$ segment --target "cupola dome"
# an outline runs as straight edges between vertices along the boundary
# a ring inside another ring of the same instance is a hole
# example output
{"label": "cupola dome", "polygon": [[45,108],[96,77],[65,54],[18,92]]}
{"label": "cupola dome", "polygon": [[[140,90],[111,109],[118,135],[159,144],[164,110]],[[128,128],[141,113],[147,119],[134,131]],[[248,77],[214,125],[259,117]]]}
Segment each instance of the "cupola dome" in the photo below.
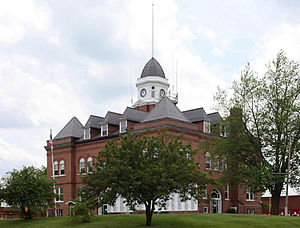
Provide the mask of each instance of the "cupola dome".
{"label": "cupola dome", "polygon": [[165,78],[165,75],[163,70],[161,66],[158,62],[153,56],[147,63],[144,68],[142,72],[141,77],[142,78],[149,76],[158,76],[164,78]]}

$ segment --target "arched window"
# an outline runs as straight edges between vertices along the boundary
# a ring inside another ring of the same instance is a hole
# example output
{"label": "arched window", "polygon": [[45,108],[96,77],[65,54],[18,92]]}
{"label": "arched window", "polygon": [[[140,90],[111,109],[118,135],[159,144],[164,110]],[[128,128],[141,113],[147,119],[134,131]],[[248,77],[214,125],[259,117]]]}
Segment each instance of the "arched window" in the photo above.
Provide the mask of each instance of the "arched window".
{"label": "arched window", "polygon": [[83,158],[81,158],[79,164],[80,170],[79,168],[80,172],[81,173],[85,173],[85,159]]}
{"label": "arched window", "polygon": [[209,152],[207,152],[206,155],[205,159],[206,157],[206,169],[211,169],[211,157]]}
{"label": "arched window", "polygon": [[92,172],[92,157],[89,157],[87,160],[87,172]]}
{"label": "arched window", "polygon": [[58,161],[56,161],[53,163],[54,175],[59,175],[58,168]]}
{"label": "arched window", "polygon": [[65,169],[64,160],[61,160],[59,164],[59,167],[60,175],[64,175],[65,173]]}

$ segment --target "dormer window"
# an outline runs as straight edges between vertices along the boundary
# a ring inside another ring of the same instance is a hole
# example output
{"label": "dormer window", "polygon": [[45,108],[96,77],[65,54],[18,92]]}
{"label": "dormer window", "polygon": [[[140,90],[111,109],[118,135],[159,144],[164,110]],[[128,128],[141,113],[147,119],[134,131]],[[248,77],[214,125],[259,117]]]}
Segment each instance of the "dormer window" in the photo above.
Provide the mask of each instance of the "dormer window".
{"label": "dormer window", "polygon": [[101,136],[107,136],[108,134],[108,125],[107,124],[105,125],[101,125]]}
{"label": "dormer window", "polygon": [[210,133],[210,122],[204,121],[203,122],[203,126],[204,124],[203,129],[204,129],[204,133]]}
{"label": "dormer window", "polygon": [[122,133],[126,132],[127,124],[127,120],[124,120],[120,121],[120,125],[119,123],[120,127],[119,125],[120,131],[120,133]]}
{"label": "dormer window", "polygon": [[90,139],[90,128],[85,128],[84,131],[84,139]]}

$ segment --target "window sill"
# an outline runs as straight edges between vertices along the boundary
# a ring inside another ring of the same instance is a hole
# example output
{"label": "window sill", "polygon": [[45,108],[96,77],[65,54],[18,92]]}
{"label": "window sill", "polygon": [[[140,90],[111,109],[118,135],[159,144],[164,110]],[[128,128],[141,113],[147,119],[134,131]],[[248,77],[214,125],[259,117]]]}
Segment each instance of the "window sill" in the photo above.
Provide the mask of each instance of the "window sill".
{"label": "window sill", "polygon": [[245,200],[249,202],[254,202],[256,200],[252,199],[254,200],[248,199]]}
{"label": "window sill", "polygon": [[55,203],[63,203],[65,201],[55,201]]}
{"label": "window sill", "polygon": [[[54,175],[54,178],[61,177],[65,177],[67,175],[65,174],[61,175]],[[53,176],[50,177],[53,178]]]}
{"label": "window sill", "polygon": [[231,199],[226,199],[224,200],[229,201]]}
{"label": "window sill", "polygon": [[77,174],[78,176],[83,175],[87,175],[87,173],[79,173]]}

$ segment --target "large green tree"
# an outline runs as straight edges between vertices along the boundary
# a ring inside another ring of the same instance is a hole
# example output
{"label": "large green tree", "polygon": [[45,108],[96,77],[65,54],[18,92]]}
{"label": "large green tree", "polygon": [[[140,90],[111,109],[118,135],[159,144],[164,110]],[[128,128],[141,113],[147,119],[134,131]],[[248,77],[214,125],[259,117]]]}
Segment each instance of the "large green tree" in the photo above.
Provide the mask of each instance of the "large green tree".
{"label": "large green tree", "polygon": [[54,197],[53,188],[53,181],[48,179],[46,173],[46,169],[43,167],[39,169],[32,166],[30,167],[25,167],[20,170],[13,170],[12,172],[8,172],[6,176],[2,178],[1,189],[1,197],[8,205],[20,207],[22,212],[27,220],[33,218],[33,212],[39,211],[44,209],[52,203]]}
{"label": "large green tree", "polygon": [[225,117],[223,124],[227,127],[228,134],[226,139],[218,140],[214,140],[213,147],[214,152],[224,155],[227,157],[229,167],[224,174],[223,178],[229,180],[233,183],[237,184],[242,182],[252,188],[253,191],[261,191],[268,189],[272,195],[272,201],[271,214],[278,214],[280,195],[286,182],[288,163],[288,152],[290,147],[290,165],[291,163],[290,180],[293,185],[299,184],[299,160],[300,156],[299,149],[300,121],[299,113],[300,111],[300,82],[299,63],[288,59],[283,51],[280,51],[275,59],[267,65],[267,70],[263,75],[259,75],[251,69],[250,64],[247,64],[241,74],[240,80],[233,82],[232,89],[232,95],[229,99],[226,91],[221,89],[216,93],[214,97],[218,104],[219,111],[222,111]]}
{"label": "large green tree", "polygon": [[133,134],[129,132],[121,137],[120,145],[115,141],[111,141],[107,143],[104,150],[99,152],[96,163],[93,164],[97,170],[83,178],[82,182],[86,184],[85,195],[88,199],[99,199],[99,202],[104,203],[113,204],[119,196],[125,199],[125,203],[133,209],[136,205],[144,204],[146,209],[146,225],[150,227],[155,206],[161,207],[165,206],[172,193],[179,193],[183,201],[194,197],[199,199],[203,190],[210,180],[204,173],[199,170],[199,166],[194,161],[194,157],[197,151],[192,149],[190,144],[184,145],[181,141],[179,136],[170,134],[165,132],[150,136],[145,134]]}

